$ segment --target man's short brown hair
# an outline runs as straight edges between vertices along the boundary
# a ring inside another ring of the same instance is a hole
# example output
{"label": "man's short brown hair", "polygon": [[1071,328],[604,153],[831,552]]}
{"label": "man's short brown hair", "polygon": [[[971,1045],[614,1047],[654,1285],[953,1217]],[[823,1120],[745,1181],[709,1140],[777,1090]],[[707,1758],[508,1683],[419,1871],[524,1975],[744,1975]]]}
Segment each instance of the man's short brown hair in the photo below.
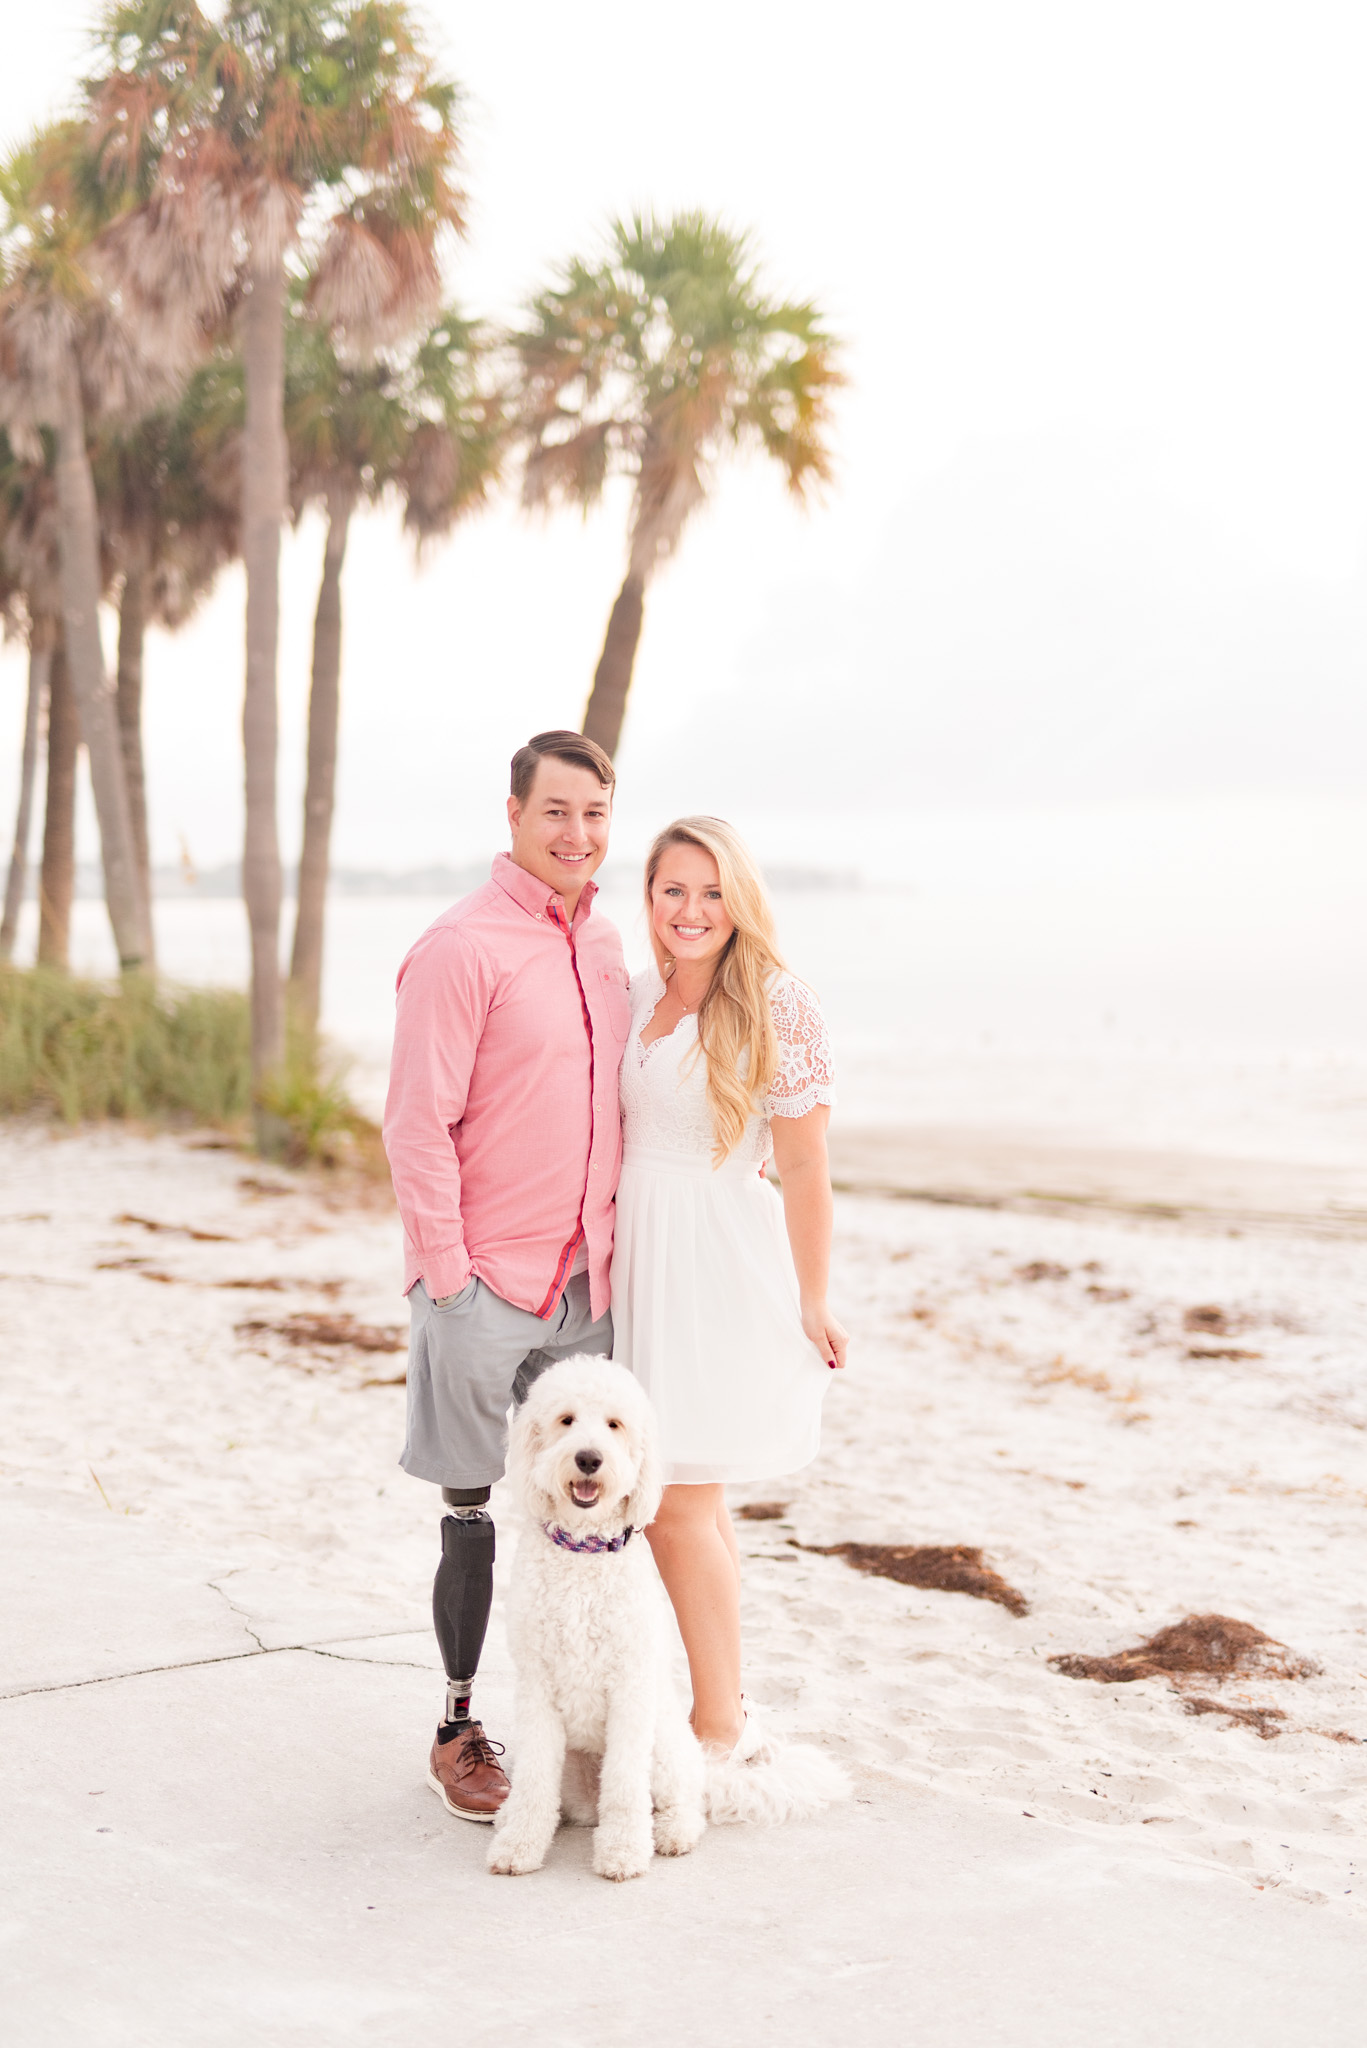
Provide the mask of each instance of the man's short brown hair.
{"label": "man's short brown hair", "polygon": [[535,735],[513,755],[511,765],[511,795],[520,804],[526,801],[530,793],[540,761],[549,757],[560,758],[594,774],[605,789],[611,792],[615,786],[615,771],[610,757],[596,742],[571,730],[551,730]]}

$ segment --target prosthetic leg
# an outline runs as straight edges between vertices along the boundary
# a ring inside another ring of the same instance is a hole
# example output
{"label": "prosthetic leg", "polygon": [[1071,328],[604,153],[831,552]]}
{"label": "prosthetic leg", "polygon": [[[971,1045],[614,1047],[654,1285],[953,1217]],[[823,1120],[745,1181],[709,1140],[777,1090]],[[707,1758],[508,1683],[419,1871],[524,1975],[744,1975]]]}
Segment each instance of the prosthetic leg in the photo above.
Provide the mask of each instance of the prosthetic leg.
{"label": "prosthetic leg", "polygon": [[436,1738],[442,1745],[455,1739],[470,1723],[470,1699],[492,1606],[495,1529],[487,1509],[490,1487],[466,1489],[443,1488],[442,1552],[433,1587],[434,1625],[447,1678],[446,1715]]}

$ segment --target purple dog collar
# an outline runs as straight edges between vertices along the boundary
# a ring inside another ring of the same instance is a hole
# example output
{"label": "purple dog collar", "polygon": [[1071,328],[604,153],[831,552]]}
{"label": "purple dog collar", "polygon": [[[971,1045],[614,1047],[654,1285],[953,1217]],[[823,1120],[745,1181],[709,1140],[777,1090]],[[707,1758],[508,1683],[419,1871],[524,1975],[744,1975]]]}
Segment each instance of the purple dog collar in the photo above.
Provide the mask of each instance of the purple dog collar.
{"label": "purple dog collar", "polygon": [[581,1538],[575,1538],[558,1525],[542,1524],[544,1531],[553,1543],[566,1550],[578,1553],[599,1554],[620,1552],[624,1548],[634,1532],[629,1525],[618,1535],[609,1539],[592,1532]]}

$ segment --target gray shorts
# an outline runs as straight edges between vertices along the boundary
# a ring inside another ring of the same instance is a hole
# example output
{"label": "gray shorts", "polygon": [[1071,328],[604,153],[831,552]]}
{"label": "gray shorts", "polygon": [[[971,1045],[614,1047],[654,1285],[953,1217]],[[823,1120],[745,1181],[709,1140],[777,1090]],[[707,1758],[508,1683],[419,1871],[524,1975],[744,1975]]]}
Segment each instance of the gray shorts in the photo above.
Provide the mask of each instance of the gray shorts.
{"label": "gray shorts", "polygon": [[407,1438],[400,1464],[410,1475],[462,1490],[491,1484],[504,1475],[508,1412],[511,1403],[521,1404],[535,1378],[553,1362],[581,1353],[610,1356],[613,1338],[611,1314],[592,1320],[589,1276],[572,1276],[553,1315],[547,1321],[502,1299],[475,1276],[448,1307],[436,1308],[420,1279],[409,1292],[411,1323],[407,1388]]}

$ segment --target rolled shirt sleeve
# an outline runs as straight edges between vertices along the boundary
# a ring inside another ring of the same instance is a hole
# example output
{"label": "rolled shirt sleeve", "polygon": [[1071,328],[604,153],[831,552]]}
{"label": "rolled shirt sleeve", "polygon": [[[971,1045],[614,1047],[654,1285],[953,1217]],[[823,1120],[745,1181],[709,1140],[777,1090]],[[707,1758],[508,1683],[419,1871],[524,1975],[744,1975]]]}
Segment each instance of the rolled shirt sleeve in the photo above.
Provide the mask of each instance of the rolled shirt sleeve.
{"label": "rolled shirt sleeve", "polygon": [[395,1033],[383,1134],[397,1202],[429,1294],[435,1298],[459,1292],[472,1274],[462,1215],[462,1174],[453,1134],[465,1114],[471,1075],[496,981],[479,945],[458,927],[436,926],[425,933],[406,958],[398,976]]}

